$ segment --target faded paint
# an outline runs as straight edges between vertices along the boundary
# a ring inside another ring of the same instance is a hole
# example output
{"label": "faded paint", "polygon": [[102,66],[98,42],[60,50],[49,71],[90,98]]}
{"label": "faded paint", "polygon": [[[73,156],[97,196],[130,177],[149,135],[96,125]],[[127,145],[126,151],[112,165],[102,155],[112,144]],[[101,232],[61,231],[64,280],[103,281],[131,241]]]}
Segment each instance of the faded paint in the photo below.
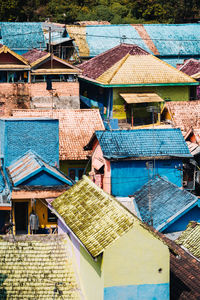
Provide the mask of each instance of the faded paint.
{"label": "faded paint", "polygon": [[65,174],[68,176],[70,176],[70,169],[76,169],[74,170],[80,169],[85,170],[86,166],[87,167],[86,174],[89,172],[90,168],[90,162],[88,165],[88,160],[61,160],[60,163],[60,170]]}
{"label": "faded paint", "polygon": [[[117,296],[121,295],[120,299],[129,299],[130,293],[130,286],[132,291],[137,290],[136,297],[130,299],[169,299],[169,251],[166,245],[162,243],[147,230],[140,225],[139,226],[139,221],[135,221],[135,225],[134,228],[120,238],[110,247],[104,252],[103,264],[104,274],[104,279],[105,297],[109,294],[110,298],[106,297],[104,299],[118,299]],[[115,288],[119,287],[119,295]],[[151,296],[153,297],[148,296],[149,291]]]}

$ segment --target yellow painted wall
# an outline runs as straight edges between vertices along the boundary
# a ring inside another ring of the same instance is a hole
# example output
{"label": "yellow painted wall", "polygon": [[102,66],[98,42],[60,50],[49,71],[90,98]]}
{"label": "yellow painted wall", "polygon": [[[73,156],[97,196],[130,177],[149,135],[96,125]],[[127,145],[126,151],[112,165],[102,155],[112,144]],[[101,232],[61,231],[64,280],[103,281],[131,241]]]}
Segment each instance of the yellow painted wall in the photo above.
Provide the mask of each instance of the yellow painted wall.
{"label": "yellow painted wall", "polygon": [[[69,176],[68,170],[71,168],[85,168],[87,164],[88,160],[76,160],[78,161],[74,160],[75,161],[71,160],[68,160],[70,161],[64,160],[66,161],[60,161],[60,170],[68,176]],[[88,170],[90,170],[90,165],[89,163]]]}
{"label": "yellow painted wall", "polygon": [[[131,230],[116,241],[112,246],[107,248],[104,253],[103,263],[104,277],[104,286],[107,287],[129,285],[154,284],[169,283],[169,252],[168,247],[155,237],[147,230],[140,226],[138,220],[136,220],[133,229]],[[158,272],[160,268],[162,271]]]}
{"label": "yellow painted wall", "polygon": [[121,96],[120,97],[120,93],[157,93],[161,98],[165,100],[178,101],[188,101],[189,99],[190,91],[190,87],[188,86],[160,86],[156,87],[129,87],[113,88],[113,117],[115,118],[122,119],[126,119],[125,102]]}
{"label": "yellow painted wall", "polygon": [[92,258],[81,245],[80,247],[80,272],[81,280],[83,285],[87,300],[103,300],[104,286],[104,277],[101,269],[102,259],[100,255],[95,262]]}
{"label": "yellow painted wall", "polygon": [[[49,222],[48,221],[48,210],[46,206],[41,202],[46,200],[42,200],[42,201],[38,199],[36,201],[36,211],[35,209],[35,205],[31,206],[31,199],[23,199],[21,200],[12,200],[13,206],[13,212],[12,210],[13,218],[14,225],[15,223],[14,204],[16,202],[28,202],[28,232],[30,235],[29,221],[29,217],[32,211],[32,209],[35,210],[36,214],[38,215],[39,221],[39,226],[42,228],[53,226],[53,227],[57,226],[57,223]],[[15,225],[13,228],[15,234]]]}

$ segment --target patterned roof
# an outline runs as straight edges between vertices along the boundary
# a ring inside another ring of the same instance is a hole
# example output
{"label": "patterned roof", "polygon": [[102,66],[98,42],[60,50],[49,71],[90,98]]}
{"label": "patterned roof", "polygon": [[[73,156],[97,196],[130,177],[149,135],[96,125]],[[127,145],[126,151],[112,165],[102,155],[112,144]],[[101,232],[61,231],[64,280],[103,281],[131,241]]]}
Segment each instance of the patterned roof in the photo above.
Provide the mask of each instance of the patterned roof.
{"label": "patterned roof", "polygon": [[[74,300],[81,299],[82,293],[79,280],[77,276],[75,261],[71,251],[71,242],[67,236],[57,235],[29,235],[23,236],[1,236],[0,241],[0,263],[1,275],[0,273],[1,282],[0,299],[48,299],[57,299],[59,290],[62,295],[63,299],[72,299]],[[54,292],[54,291],[57,286],[58,291]]]}
{"label": "patterned roof", "polygon": [[164,107],[168,110],[171,116],[172,120],[174,126],[177,127],[181,128],[182,132],[187,132],[192,128],[199,128],[200,126],[200,100],[197,100],[193,101],[172,101],[166,102]]}
{"label": "patterned roof", "polygon": [[176,243],[185,248],[193,255],[199,259],[200,259],[200,223],[199,223],[192,221],[188,224],[187,228],[180,236],[176,241]]}
{"label": "patterned roof", "polygon": [[188,59],[190,60],[187,60],[184,64],[179,67],[179,71],[180,70],[188,75],[190,75],[191,76],[200,72],[200,60],[192,59]]}
{"label": "patterned roof", "polygon": [[[54,167],[53,167],[48,164],[43,160],[36,154],[31,151],[28,151],[28,152],[19,158],[7,168],[8,170],[14,186],[17,186],[21,184],[38,173],[42,171],[46,172],[52,176],[56,177],[57,179],[61,181],[65,184],[72,185],[72,183],[70,179],[66,178],[66,176],[60,171]],[[42,181],[41,184],[42,186]]]}
{"label": "patterned roof", "polygon": [[124,130],[102,131],[96,131],[95,133],[97,138],[99,142],[104,155],[107,159],[116,158],[125,158],[158,157],[162,156],[164,157],[168,156],[177,157],[191,157],[191,155],[182,134],[180,129],[155,129],[149,128],[151,129]]}
{"label": "patterned roof", "polygon": [[136,45],[124,44],[119,45],[85,62],[78,67],[83,70],[82,76],[94,80],[102,84],[109,85],[139,85],[150,84],[189,83],[198,84],[195,80],[178,70],[152,55]]}
{"label": "patterned roof", "polygon": [[52,202],[52,205],[64,220],[66,224],[74,233],[94,258],[104,251],[107,247],[133,227],[135,217],[113,197],[105,192],[84,175],[83,178],[71,188]]}
{"label": "patterned roof", "polygon": [[49,53],[45,51],[41,51],[36,49],[32,49],[22,55],[30,64],[40,59],[45,57],[46,55],[47,57],[51,55]]}
{"label": "patterned roof", "polygon": [[[148,181],[141,189],[134,193],[135,201],[137,204],[141,217],[144,222],[149,222],[152,214],[153,225],[157,230],[161,230],[169,226],[171,222],[176,220],[184,212],[196,205],[198,201],[197,197],[185,190],[181,189],[177,186],[159,177]],[[150,215],[149,208],[149,192],[151,195],[151,213]]]}
{"label": "patterned roof", "polygon": [[25,109],[27,110],[13,110],[13,116],[18,117],[47,117],[57,119],[59,119],[59,152],[60,160],[76,160],[87,159],[87,157],[90,153],[90,151],[84,151],[83,147],[87,144],[95,131],[96,130],[104,130],[104,126],[100,115],[99,110],[93,109],[85,109],[83,110],[79,109],[71,110],[73,109],[47,110]]}
{"label": "patterned roof", "polygon": [[199,273],[200,275],[200,262],[195,259],[188,253],[175,243],[159,233],[158,233],[162,238],[162,240],[166,243],[169,248],[170,252],[170,299],[173,300],[196,300],[200,298],[200,278]]}
{"label": "patterned roof", "polygon": [[46,45],[43,32],[42,25],[40,22],[0,22],[1,32],[2,38],[1,42],[5,45],[9,47],[11,49],[18,52],[23,51],[21,52],[26,51],[33,48],[37,48],[41,47],[42,49],[46,48]]}

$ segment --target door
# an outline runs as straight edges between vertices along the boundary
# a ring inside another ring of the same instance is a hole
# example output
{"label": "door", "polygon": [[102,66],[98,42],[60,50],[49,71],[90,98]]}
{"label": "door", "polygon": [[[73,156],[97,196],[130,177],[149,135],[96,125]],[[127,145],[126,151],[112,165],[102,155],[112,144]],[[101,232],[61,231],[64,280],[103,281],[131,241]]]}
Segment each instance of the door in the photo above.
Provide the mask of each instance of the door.
{"label": "door", "polygon": [[28,232],[28,202],[15,202],[15,210],[14,208],[15,214],[15,222],[16,234],[27,234]]}

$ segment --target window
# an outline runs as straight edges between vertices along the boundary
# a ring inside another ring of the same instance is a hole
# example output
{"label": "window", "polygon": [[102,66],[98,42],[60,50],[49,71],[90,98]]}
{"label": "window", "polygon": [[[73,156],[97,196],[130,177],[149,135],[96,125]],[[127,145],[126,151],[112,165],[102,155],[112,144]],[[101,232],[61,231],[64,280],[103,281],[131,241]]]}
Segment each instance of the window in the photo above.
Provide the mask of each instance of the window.
{"label": "window", "polygon": [[72,180],[77,181],[81,179],[84,173],[84,168],[70,168],[68,171],[69,176]]}
{"label": "window", "polygon": [[51,211],[48,207],[48,222],[56,223],[57,221],[57,216],[51,212]]}

